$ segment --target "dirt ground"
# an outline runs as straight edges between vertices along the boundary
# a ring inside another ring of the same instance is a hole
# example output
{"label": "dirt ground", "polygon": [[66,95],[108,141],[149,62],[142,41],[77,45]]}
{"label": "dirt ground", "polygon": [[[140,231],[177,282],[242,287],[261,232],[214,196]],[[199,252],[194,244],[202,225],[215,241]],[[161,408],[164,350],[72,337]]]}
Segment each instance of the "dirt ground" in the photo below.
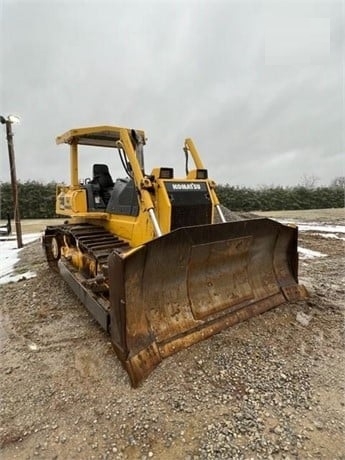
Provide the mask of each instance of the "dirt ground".
{"label": "dirt ground", "polygon": [[[48,270],[39,241],[26,246],[21,252],[21,260],[16,269],[21,272],[30,267],[38,277],[0,286],[0,449],[0,459],[149,459],[176,460],[227,459],[345,459],[345,438],[344,313],[345,233],[335,233],[326,238],[319,231],[300,231],[299,246],[320,253],[324,256],[300,259],[300,280],[310,292],[310,299],[301,302],[286,304],[243,323],[237,325],[166,359],[138,389],[131,389],[127,375],[113,352],[109,339],[57,274]],[[344,209],[261,213],[266,216],[297,222],[345,225]],[[46,221],[22,221],[23,234],[43,231]]]}

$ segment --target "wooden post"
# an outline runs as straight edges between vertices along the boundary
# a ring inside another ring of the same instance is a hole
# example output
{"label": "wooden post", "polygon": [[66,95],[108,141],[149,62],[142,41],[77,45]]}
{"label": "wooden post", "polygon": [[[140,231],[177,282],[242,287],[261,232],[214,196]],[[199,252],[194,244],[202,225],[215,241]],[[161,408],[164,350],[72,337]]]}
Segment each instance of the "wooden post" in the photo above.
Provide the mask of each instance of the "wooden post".
{"label": "wooden post", "polygon": [[1,123],[6,124],[6,129],[8,149],[10,169],[11,181],[13,201],[14,211],[14,217],[16,230],[17,244],[18,249],[23,247],[22,236],[21,224],[20,219],[20,212],[18,196],[18,191],[16,173],[15,160],[13,140],[12,121],[8,118],[1,117]]}

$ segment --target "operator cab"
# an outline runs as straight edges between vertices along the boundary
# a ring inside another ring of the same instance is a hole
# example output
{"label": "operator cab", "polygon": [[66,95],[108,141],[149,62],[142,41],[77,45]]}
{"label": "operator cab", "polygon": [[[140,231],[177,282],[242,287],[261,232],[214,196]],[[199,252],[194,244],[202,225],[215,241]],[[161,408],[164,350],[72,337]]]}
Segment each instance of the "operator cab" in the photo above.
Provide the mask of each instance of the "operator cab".
{"label": "operator cab", "polygon": [[[134,150],[140,167],[143,172],[144,168],[143,147],[145,144],[145,135],[144,131],[104,125],[93,127],[74,129],[70,130],[55,139],[57,144],[66,143],[70,145],[71,182],[71,187],[80,187],[86,190],[87,212],[107,212],[113,214],[119,214],[131,216],[137,216],[139,213],[139,205],[137,191],[134,182],[132,178],[133,174],[130,164],[126,157],[124,143],[127,137],[123,134],[128,134],[129,140]],[[114,148],[119,149],[120,159],[128,177],[124,179],[117,179],[114,183],[107,164],[94,164],[92,170],[92,178],[79,183],[78,174],[78,145]]]}
{"label": "operator cab", "polygon": [[94,164],[92,169],[93,171],[93,178],[90,180],[86,180],[83,186],[86,189],[88,210],[90,212],[99,211],[103,212],[105,211],[112,214],[116,214],[133,216],[137,216],[139,212],[138,198],[133,179],[127,178],[117,178],[114,184],[107,164]]}

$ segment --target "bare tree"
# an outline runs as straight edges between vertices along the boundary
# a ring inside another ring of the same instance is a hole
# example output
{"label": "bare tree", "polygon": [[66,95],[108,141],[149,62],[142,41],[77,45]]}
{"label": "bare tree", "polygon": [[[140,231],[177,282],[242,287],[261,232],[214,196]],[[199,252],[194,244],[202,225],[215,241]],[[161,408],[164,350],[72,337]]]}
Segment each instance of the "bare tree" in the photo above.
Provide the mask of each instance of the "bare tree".
{"label": "bare tree", "polygon": [[331,181],[330,187],[340,187],[345,189],[345,176],[339,176],[335,178]]}
{"label": "bare tree", "polygon": [[304,173],[301,178],[299,184],[299,185],[308,189],[314,189],[316,188],[318,183],[320,180],[321,179],[313,174],[308,174]]}

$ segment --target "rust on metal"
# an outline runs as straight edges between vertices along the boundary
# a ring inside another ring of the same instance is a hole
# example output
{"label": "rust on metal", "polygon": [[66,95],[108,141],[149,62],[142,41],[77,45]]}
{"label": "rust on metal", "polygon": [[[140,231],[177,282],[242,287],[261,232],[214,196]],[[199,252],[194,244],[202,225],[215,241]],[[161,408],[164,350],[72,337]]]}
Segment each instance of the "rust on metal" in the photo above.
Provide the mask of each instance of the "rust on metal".
{"label": "rust on metal", "polygon": [[132,384],[136,386],[153,370],[162,359],[239,322],[243,321],[286,302],[306,298],[307,293],[304,287],[298,285],[297,229],[285,226],[268,219],[253,219],[242,221],[182,228],[149,242],[128,255],[114,251],[110,254],[108,262],[110,293],[110,329],[113,346],[130,376]]}

